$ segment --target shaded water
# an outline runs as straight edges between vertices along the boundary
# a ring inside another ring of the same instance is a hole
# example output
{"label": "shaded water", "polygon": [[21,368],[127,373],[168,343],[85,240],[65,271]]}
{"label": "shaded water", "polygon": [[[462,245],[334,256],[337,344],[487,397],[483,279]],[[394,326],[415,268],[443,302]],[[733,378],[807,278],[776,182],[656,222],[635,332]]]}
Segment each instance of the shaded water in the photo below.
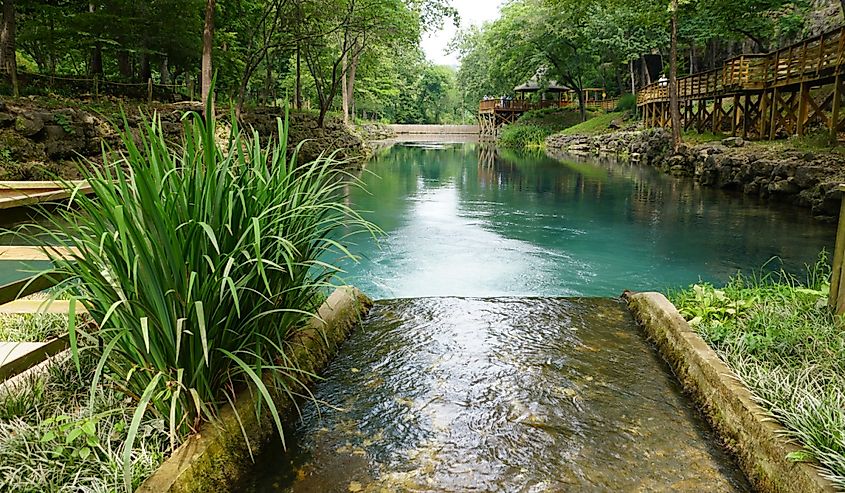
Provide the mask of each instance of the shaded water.
{"label": "shaded water", "polygon": [[813,221],[806,210],[762,204],[748,197],[700,187],[689,180],[679,180],[648,168],[614,163],[559,161],[543,156],[517,154],[474,143],[447,144],[415,143],[393,146],[368,165],[363,177],[368,192],[353,191],[350,201],[360,210],[373,211],[366,216],[387,232],[378,243],[361,237],[355,250],[365,258],[359,265],[351,265],[344,280],[376,298],[439,296],[616,296],[624,290],[656,290],[687,285],[700,279],[721,283],[738,270],[755,270],[777,255],[789,270],[798,271],[807,263],[813,263],[821,247],[831,249],[835,233],[833,225]]}
{"label": "shaded water", "polygon": [[537,492],[558,491],[748,491],[748,483],[720,447],[653,349],[644,341],[623,303],[606,299],[492,299],[432,298],[378,302],[360,330],[354,333],[327,369],[326,379],[316,387],[316,397],[328,405],[305,404],[303,421],[288,436],[290,450],[285,454],[277,443],[259,458],[256,480],[242,490],[262,492],[431,491],[452,492],[475,491]]}

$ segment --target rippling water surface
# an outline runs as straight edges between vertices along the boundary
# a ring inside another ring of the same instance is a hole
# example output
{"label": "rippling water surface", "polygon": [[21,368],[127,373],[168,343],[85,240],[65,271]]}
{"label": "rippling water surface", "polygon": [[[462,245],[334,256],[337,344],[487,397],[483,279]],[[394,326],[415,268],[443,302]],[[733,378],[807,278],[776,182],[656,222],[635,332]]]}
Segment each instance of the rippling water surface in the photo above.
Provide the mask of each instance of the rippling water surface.
{"label": "rippling water surface", "polygon": [[424,491],[452,492],[671,491],[720,492],[747,491],[749,487],[651,347],[643,340],[623,303],[607,299],[493,299],[432,298],[378,302],[363,326],[342,348],[315,391],[322,405],[305,404],[303,421],[288,436],[290,451],[285,454],[277,444],[260,457],[255,481],[243,487],[245,491],[341,492]]}
{"label": "rippling water surface", "polygon": [[805,210],[767,205],[743,196],[705,188],[642,167],[598,162],[579,162],[513,153],[474,143],[447,144],[413,143],[393,146],[368,165],[363,177],[367,191],[353,191],[350,201],[387,233],[378,242],[359,237],[355,251],[364,256],[361,264],[349,266],[345,280],[377,298],[429,296],[616,296],[624,290],[666,289],[704,280],[722,282],[735,271],[757,269],[773,257],[780,257],[793,272],[814,261],[820,249],[833,245],[834,226],[814,221]]}

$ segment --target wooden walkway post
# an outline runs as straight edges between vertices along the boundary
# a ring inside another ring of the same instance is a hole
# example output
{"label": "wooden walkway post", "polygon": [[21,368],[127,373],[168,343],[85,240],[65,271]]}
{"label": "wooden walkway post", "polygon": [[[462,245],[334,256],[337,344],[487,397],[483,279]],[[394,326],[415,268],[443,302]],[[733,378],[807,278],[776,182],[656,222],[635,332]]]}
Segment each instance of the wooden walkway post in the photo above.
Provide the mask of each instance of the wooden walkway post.
{"label": "wooden walkway post", "polygon": [[[835,308],[836,314],[841,314],[845,313],[845,284],[843,277],[843,268],[845,265],[842,258],[845,257],[845,199],[843,199],[841,205],[833,257],[833,262],[828,304],[829,308]],[[839,184],[839,190],[845,194],[845,184]]]}

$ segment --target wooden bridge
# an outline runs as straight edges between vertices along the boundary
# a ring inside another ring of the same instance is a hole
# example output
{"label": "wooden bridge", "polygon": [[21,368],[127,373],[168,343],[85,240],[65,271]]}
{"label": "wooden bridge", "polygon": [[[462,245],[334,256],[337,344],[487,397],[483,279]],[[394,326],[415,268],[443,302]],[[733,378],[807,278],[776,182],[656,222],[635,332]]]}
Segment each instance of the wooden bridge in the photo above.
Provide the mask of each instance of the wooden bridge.
{"label": "wooden bridge", "polygon": [[[527,111],[546,108],[578,108],[578,101],[570,93],[569,97],[558,100],[547,100],[536,103],[526,99],[511,99],[497,98],[480,101],[478,118],[480,135],[484,137],[495,137],[498,131],[503,125],[513,123],[523,114]],[[613,111],[617,106],[620,98],[609,98],[601,97],[599,93],[604,94],[604,90],[595,88],[585,89],[585,108],[589,110],[596,110]]]}
{"label": "wooden bridge", "polygon": [[[837,139],[845,127],[841,114],[845,77],[845,27],[841,27],[784,48],[765,54],[743,55],[727,60],[722,67],[677,79],[682,126],[686,130],[693,128],[700,132],[729,133],[749,139],[770,139],[795,135],[804,135],[808,129],[822,127],[827,129],[833,139]],[[643,115],[645,125],[651,127],[671,127],[668,86],[664,82],[650,84],[639,91],[637,103]]]}

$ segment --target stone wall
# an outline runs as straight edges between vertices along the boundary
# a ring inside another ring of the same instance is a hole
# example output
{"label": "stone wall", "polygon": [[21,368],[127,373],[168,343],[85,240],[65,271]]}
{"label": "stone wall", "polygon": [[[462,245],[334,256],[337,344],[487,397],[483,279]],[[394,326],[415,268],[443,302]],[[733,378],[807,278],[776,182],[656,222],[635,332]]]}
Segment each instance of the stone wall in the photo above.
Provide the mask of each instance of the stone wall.
{"label": "stone wall", "polygon": [[617,132],[590,136],[578,135],[573,136],[553,135],[546,142],[548,152],[553,155],[568,154],[596,155],[603,154],[616,155],[623,159],[654,167],[673,175],[690,177],[702,185],[743,192],[749,195],[809,208],[816,217],[823,220],[833,220],[838,214],[841,197],[838,185],[845,182],[845,156],[829,152],[814,152],[789,149],[782,145],[773,146],[765,143],[749,143],[733,137],[716,142],[694,145],[683,145],[677,154],[671,151],[671,135],[663,129],[640,130]]}
{"label": "stone wall", "polygon": [[[0,104],[0,180],[43,180],[58,177],[69,179],[79,178],[76,162],[80,157],[100,162],[102,142],[116,149],[121,143],[114,124],[122,121],[118,110],[107,116],[92,111],[71,107],[51,108],[23,99]],[[337,119],[327,119],[324,128],[317,128],[316,116],[306,113],[290,114],[289,146],[291,150],[302,141],[300,159],[311,160],[323,152],[338,151],[337,158],[356,161],[369,155],[370,151],[360,136]],[[285,116],[282,109],[266,108],[247,112],[242,117],[244,127],[254,128],[263,140],[277,137],[277,118]],[[189,110],[200,110],[197,106],[174,104],[155,106],[165,135],[178,142],[182,131],[182,115]],[[132,130],[136,129],[143,118],[138,110],[127,107],[126,120]],[[228,114],[220,113],[219,118],[222,125],[227,125]]]}

